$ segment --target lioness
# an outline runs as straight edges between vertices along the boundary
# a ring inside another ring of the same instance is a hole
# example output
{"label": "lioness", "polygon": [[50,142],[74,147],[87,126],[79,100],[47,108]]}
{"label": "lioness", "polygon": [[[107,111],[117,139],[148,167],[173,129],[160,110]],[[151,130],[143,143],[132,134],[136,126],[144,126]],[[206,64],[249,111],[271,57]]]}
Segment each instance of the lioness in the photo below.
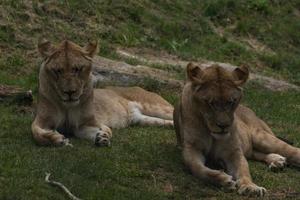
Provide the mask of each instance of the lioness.
{"label": "lioness", "polygon": [[38,50],[44,59],[39,72],[39,83],[37,113],[32,125],[32,131],[34,139],[40,144],[45,145],[67,145],[69,142],[64,135],[69,134],[73,134],[78,137],[90,140],[98,146],[109,146],[112,135],[111,128],[118,128],[125,127],[132,124],[173,126],[173,107],[168,102],[158,95],[144,90],[138,87],[109,87],[105,89],[93,89],[91,73],[92,65],[92,57],[97,53],[97,43],[89,43],[83,48],[67,40],[65,40],[57,46],[53,46],[49,41],[41,41],[38,45]]}
{"label": "lioness", "polygon": [[[283,168],[287,163],[300,166],[300,149],[292,146],[277,138],[265,122],[258,118],[253,111],[246,107],[238,104],[242,97],[242,91],[240,87],[248,80],[249,70],[245,67],[236,68],[233,72],[216,65],[205,68],[198,67],[190,63],[187,67],[187,82],[183,89],[179,104],[175,107],[174,114],[174,124],[178,143],[182,146],[184,162],[194,175],[209,182],[233,189],[237,188],[239,194],[264,196],[266,189],[258,186],[252,182],[246,158],[262,161],[268,164],[270,168]],[[218,164],[219,168],[211,168],[212,164]],[[216,170],[222,168],[226,171]]]}

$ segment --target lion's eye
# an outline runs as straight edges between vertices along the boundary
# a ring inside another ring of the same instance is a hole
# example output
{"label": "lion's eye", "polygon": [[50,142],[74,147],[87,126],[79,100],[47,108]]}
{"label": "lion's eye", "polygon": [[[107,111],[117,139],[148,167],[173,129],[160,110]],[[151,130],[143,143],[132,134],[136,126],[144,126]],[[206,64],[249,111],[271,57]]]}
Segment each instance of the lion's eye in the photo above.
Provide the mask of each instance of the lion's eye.
{"label": "lion's eye", "polygon": [[55,69],[53,70],[54,72],[57,76],[61,75],[63,71],[61,70],[63,69]]}
{"label": "lion's eye", "polygon": [[81,72],[82,68],[80,67],[74,67],[72,70],[72,72],[76,74]]}
{"label": "lion's eye", "polygon": [[236,104],[237,100],[238,99],[231,98],[227,103],[228,105],[233,106]]}
{"label": "lion's eye", "polygon": [[212,109],[214,106],[213,101],[209,100],[205,100],[206,104],[210,106]]}
{"label": "lion's eye", "polygon": [[199,92],[202,88],[202,85],[197,85],[199,86],[196,86],[195,90],[197,91],[195,92]]}
{"label": "lion's eye", "polygon": [[218,110],[222,110],[224,106],[222,102],[214,100],[210,101],[207,101],[208,106],[209,105],[211,109],[218,111]]}

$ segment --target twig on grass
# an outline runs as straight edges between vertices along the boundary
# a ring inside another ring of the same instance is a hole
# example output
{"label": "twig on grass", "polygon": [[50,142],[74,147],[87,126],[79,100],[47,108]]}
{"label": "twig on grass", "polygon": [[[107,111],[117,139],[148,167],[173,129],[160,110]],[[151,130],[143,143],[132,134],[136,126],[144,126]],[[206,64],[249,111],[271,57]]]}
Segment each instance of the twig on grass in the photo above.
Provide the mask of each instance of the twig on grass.
{"label": "twig on grass", "polygon": [[68,195],[70,199],[75,200],[82,200],[72,194],[62,183],[54,181],[49,180],[50,175],[51,175],[50,173],[46,173],[45,181],[50,184],[56,186],[60,188]]}
{"label": "twig on grass", "polygon": [[156,178],[152,173],[151,177],[152,176],[154,183],[154,187],[156,188],[157,187],[157,183]]}

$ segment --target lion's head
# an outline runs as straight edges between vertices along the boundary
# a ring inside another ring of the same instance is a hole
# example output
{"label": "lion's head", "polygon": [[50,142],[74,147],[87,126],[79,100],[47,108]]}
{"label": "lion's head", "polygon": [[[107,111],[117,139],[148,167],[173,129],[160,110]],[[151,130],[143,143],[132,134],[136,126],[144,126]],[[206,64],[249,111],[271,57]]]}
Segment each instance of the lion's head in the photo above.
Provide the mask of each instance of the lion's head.
{"label": "lion's head", "polygon": [[53,87],[59,98],[64,105],[77,105],[80,101],[80,99],[84,91],[86,84],[90,81],[90,77],[92,65],[92,57],[96,54],[97,50],[97,43],[89,43],[83,48],[79,46],[72,42],[65,40],[58,45],[54,46],[48,41],[41,41],[38,45],[38,49],[40,53],[44,59],[43,66],[45,70],[47,78],[48,84]]}
{"label": "lion's head", "polygon": [[247,81],[249,75],[249,71],[247,67],[239,67],[232,71],[227,70],[218,65],[214,65],[203,69],[190,63],[187,67],[187,73],[188,79],[192,85],[192,98],[196,105],[196,112],[200,112],[206,124],[212,135],[216,138],[223,136],[228,135],[230,127],[231,127],[234,119],[234,113],[241,99],[242,95],[242,91],[240,87]]}

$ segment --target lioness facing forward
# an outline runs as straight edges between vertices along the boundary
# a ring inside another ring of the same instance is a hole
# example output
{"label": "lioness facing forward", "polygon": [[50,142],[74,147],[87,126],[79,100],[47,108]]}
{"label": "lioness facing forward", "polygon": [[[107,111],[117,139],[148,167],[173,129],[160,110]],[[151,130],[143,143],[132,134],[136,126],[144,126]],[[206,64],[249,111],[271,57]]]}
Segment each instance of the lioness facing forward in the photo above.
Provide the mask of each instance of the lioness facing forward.
{"label": "lioness facing forward", "polygon": [[[237,188],[239,194],[254,195],[263,196],[267,189],[258,186],[252,182],[246,158],[262,161],[268,164],[270,168],[281,168],[285,166],[286,162],[293,165],[300,166],[300,149],[292,146],[275,137],[273,133],[266,123],[257,117],[254,112],[245,106],[239,105],[242,95],[242,91],[240,87],[245,83],[248,78],[249,73],[246,67],[237,68],[231,72],[217,65],[206,68],[201,68],[190,63],[187,67],[187,74],[188,80],[183,89],[180,102],[174,111],[174,122],[178,143],[182,145],[183,151],[184,162],[194,175],[209,182],[233,189]],[[211,163],[216,164],[220,164],[224,171],[209,168]]]}
{"label": "lioness facing forward", "polygon": [[97,44],[90,43],[83,48],[69,41],[65,40],[55,47],[48,41],[38,43],[38,49],[44,60],[41,66],[39,74],[39,88],[37,109],[37,113],[32,126],[32,130],[33,136],[38,143],[44,145],[54,144],[55,145],[64,145],[68,144],[68,140],[64,135],[69,134],[73,134],[78,137],[90,140],[98,146],[109,146],[112,135],[111,128],[118,128],[125,127],[132,124],[172,126],[173,122],[172,118],[173,108],[170,104],[157,94],[146,91],[138,87],[130,87],[126,88],[118,87],[109,87],[105,89],[93,89],[91,73],[92,65],[92,57],[97,53]]}

